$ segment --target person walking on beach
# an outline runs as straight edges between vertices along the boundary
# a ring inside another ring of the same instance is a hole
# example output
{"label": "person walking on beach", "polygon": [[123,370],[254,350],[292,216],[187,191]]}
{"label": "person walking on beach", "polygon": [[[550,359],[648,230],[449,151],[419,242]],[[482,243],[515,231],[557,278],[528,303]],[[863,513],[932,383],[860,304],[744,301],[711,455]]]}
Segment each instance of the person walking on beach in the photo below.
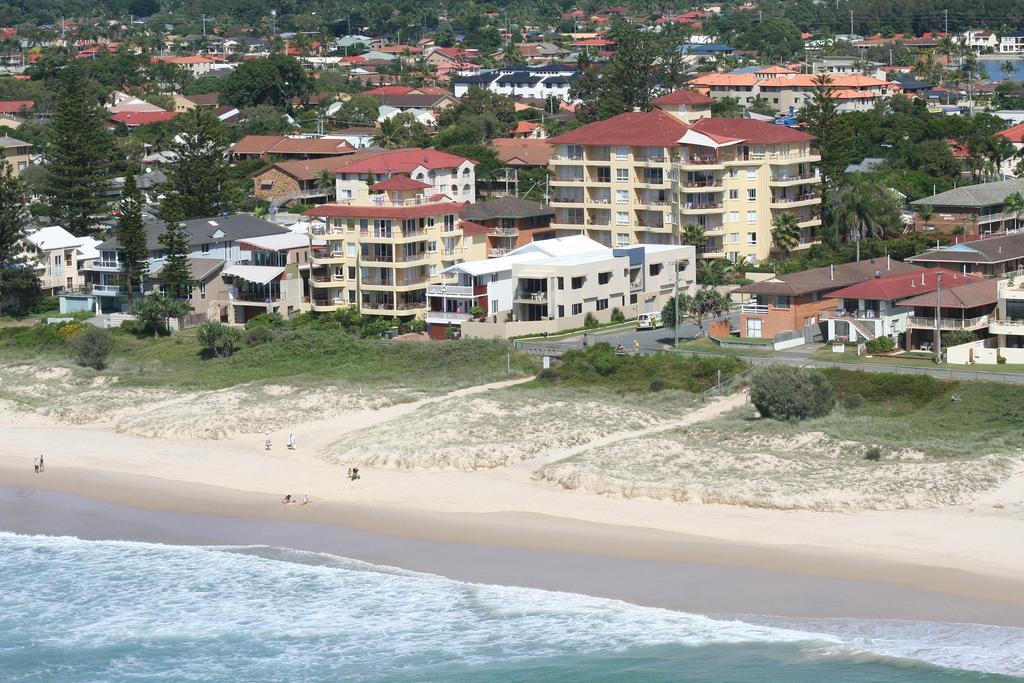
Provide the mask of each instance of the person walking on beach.
{"label": "person walking on beach", "polygon": [[44,472],[45,467],[44,464],[44,458],[43,454],[40,454],[39,459],[39,471],[40,473]]}
{"label": "person walking on beach", "polygon": [[638,356],[639,354],[640,356],[640,345],[639,341],[635,339],[634,342],[634,355]]}
{"label": "person walking on beach", "polygon": [[40,459],[38,456],[34,458],[34,472],[38,474],[40,471]]}
{"label": "person walking on beach", "polygon": [[265,432],[265,448],[268,452],[271,448],[271,437],[269,432]]}
{"label": "person walking on beach", "polygon": [[290,432],[288,438],[287,442],[287,446],[288,450],[295,450],[296,446],[296,442],[295,437],[293,432]]}

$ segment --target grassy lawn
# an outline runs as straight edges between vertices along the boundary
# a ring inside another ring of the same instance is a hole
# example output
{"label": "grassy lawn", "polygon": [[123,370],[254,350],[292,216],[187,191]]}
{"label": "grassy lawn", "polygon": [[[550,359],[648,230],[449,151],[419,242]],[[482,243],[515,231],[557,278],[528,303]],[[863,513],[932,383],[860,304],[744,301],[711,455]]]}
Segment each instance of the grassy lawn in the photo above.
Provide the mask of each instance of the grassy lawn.
{"label": "grassy lawn", "polygon": [[562,362],[541,373],[528,387],[553,386],[575,388],[598,388],[619,394],[628,393],[644,393],[669,390],[676,390],[694,393],[702,392],[714,385],[720,370],[723,381],[747,369],[748,365],[739,359],[728,357],[715,358],[664,354],[649,356],[616,355],[612,346],[606,343],[598,343],[585,349],[569,351],[562,357]]}
{"label": "grassy lawn", "polygon": [[858,363],[904,367],[928,368],[954,371],[1003,373],[1014,374],[1024,374],[1024,365],[1016,364],[974,365],[934,364],[933,355],[919,352],[902,354],[895,356],[858,356],[854,353],[850,352],[840,354],[831,352],[831,345],[825,345],[815,351],[811,358],[815,360],[839,362],[844,363]]}
{"label": "grassy lawn", "polygon": [[731,348],[723,348],[709,338],[697,338],[690,340],[682,341],[676,346],[677,350],[704,353],[711,353],[726,356],[773,356],[777,355],[775,351],[770,349],[760,348],[764,345],[756,344],[749,344],[750,348],[737,349]]}
{"label": "grassy lawn", "polygon": [[[930,376],[856,371],[836,368],[820,369],[836,387],[838,399],[837,407],[829,416],[793,424],[766,419],[752,420],[749,410],[727,416],[718,421],[715,426],[728,432],[795,434],[819,431],[836,439],[878,446],[888,450],[909,449],[920,451],[929,456],[968,459],[994,453],[1018,454],[1024,433],[1024,386],[1008,384],[937,379]],[[961,396],[959,403],[950,400],[954,394]]]}
{"label": "grassy lawn", "polygon": [[[459,342],[388,342],[358,338],[340,330],[322,329],[280,330],[270,342],[258,345],[242,344],[230,358],[208,358],[191,330],[156,339],[115,331],[115,347],[104,375],[117,377],[124,385],[196,389],[217,389],[257,380],[288,380],[310,385],[341,381],[368,385],[399,387],[439,392],[505,379],[508,347],[505,341],[464,340]],[[13,328],[0,331],[0,360],[8,362],[32,362],[70,365],[65,343],[54,335],[33,335],[31,329]],[[511,354],[512,376],[528,375],[539,369],[536,361],[524,354]]]}

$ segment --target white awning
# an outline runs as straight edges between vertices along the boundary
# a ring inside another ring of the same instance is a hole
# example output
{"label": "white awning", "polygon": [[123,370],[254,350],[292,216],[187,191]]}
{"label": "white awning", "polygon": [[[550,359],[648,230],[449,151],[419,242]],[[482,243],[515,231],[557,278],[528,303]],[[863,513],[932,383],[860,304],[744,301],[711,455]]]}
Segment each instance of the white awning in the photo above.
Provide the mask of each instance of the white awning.
{"label": "white awning", "polygon": [[682,137],[678,142],[681,144],[688,144],[717,149],[737,144],[744,141],[740,139],[711,136],[692,129],[686,131]]}
{"label": "white awning", "polygon": [[281,267],[241,265],[235,265],[228,268],[223,271],[224,275],[234,276],[252,283],[261,284],[266,284],[272,281],[278,277],[284,272],[285,268]]}

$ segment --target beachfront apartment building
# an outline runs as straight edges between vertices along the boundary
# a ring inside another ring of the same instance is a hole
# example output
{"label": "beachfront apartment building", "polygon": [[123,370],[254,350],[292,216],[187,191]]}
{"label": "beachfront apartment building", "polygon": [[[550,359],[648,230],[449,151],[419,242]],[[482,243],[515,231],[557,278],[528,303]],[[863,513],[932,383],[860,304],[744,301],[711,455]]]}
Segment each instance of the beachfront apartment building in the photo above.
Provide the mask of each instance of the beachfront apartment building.
{"label": "beachfront apartment building", "polygon": [[801,230],[798,249],[812,245],[820,222],[820,176],[815,164],[821,159],[810,147],[813,137],[801,131],[765,122],[743,119],[697,118],[688,123],[689,112],[674,113],[657,108],[647,112],[630,112],[585,126],[548,140],[556,147],[550,163],[550,205],[556,212],[551,224],[559,236],[583,234],[610,248],[639,244],[678,244],[684,227],[693,224],[703,227],[707,241],[699,251],[704,257],[753,262],[767,259],[772,249],[771,228],[774,218],[783,213],[793,213]]}
{"label": "beachfront apartment building", "polygon": [[500,257],[463,262],[446,268],[439,281],[428,286],[429,309],[425,315],[430,337],[437,339],[448,338],[457,328],[465,337],[502,338],[524,334],[554,333],[583,327],[588,315],[607,323],[616,309],[629,318],[644,312],[660,311],[676,289],[682,293],[691,293],[695,287],[696,249],[688,245],[639,245],[610,248],[581,235],[530,242]]}
{"label": "beachfront apartment building", "polygon": [[477,254],[470,247],[457,214],[466,204],[449,200],[448,195],[434,194],[434,185],[402,175],[392,175],[369,186],[363,181],[348,179],[338,180],[339,196],[343,189],[348,193],[344,201],[322,205],[305,212],[316,220],[310,226],[310,239],[322,241],[322,246],[314,246],[312,251],[311,310],[322,312],[356,305],[363,314],[395,316],[422,316],[427,310],[427,283],[447,267],[469,257],[485,257],[485,248],[482,241]]}
{"label": "beachfront apartment building", "polygon": [[[781,66],[769,66],[757,70],[726,73],[707,73],[692,79],[689,85],[716,100],[733,99],[745,106],[752,104],[760,98],[777,113],[790,114],[799,112],[810,100],[816,88],[815,75],[803,74]],[[858,73],[854,74],[829,73],[837,104],[843,111],[863,111],[871,109],[878,100],[888,97],[891,93],[889,84],[885,81]]]}
{"label": "beachfront apartment building", "polygon": [[44,293],[53,295],[65,290],[72,290],[85,285],[85,274],[91,265],[99,256],[98,247],[101,241],[89,236],[76,237],[60,226],[50,226],[39,228],[29,228],[22,243],[23,255],[32,266],[40,282],[40,287]]}
{"label": "beachfront apartment building", "polygon": [[[432,202],[445,197],[449,201],[473,203],[476,197],[475,161],[459,156],[431,149],[412,148],[389,151],[366,155],[351,163],[341,165],[335,169],[336,185],[336,198],[338,202],[367,201],[367,180],[380,181],[396,176],[404,176],[427,186],[417,194]],[[384,194],[378,194],[377,198],[384,202]]]}

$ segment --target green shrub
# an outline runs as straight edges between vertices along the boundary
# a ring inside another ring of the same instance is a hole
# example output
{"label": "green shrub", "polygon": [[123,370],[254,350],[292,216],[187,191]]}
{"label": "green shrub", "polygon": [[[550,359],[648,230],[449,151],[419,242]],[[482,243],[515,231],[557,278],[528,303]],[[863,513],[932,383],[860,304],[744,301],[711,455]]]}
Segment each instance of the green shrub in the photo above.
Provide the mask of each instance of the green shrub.
{"label": "green shrub", "polygon": [[260,327],[264,327],[272,329],[279,329],[284,326],[286,321],[281,314],[274,312],[260,314],[249,320],[244,325],[247,330],[252,330]]}
{"label": "green shrub", "polygon": [[1007,361],[1006,357],[1002,355],[1003,354],[997,352],[997,356],[996,360],[997,364],[1005,364],[1008,362]]}
{"label": "green shrub", "polygon": [[73,336],[69,343],[71,354],[77,364],[99,370],[103,369],[113,348],[113,337],[109,331],[89,325]]}
{"label": "green shrub", "polygon": [[882,453],[880,446],[871,446],[865,451],[864,459],[872,461],[880,461]]}
{"label": "green shrub", "polygon": [[866,343],[866,352],[873,354],[878,354],[891,352],[894,348],[893,340],[889,336],[883,335]]}
{"label": "green shrub", "polygon": [[866,406],[884,406],[886,412],[903,407],[914,409],[929,402],[945,388],[946,383],[928,375],[862,372],[835,368],[826,368],[818,371],[827,377],[835,388],[837,396],[842,401],[855,394],[861,396]]}
{"label": "green shrub", "polygon": [[585,316],[584,322],[584,326],[586,329],[595,328],[599,326],[599,322],[592,312],[587,312]]}
{"label": "green shrub", "polygon": [[620,323],[626,320],[624,313],[617,307],[616,307],[611,310],[610,318],[611,322],[616,323]]}
{"label": "green shrub", "polygon": [[32,313],[44,313],[59,310],[59,298],[56,296],[44,296],[32,308]]}
{"label": "green shrub", "polygon": [[958,329],[941,333],[942,346],[945,348],[971,342],[976,340],[976,333],[970,330]]}
{"label": "green shrub", "polygon": [[863,396],[859,394],[852,394],[845,397],[842,402],[844,409],[852,411],[862,408],[865,401]]}
{"label": "green shrub", "polygon": [[757,368],[752,375],[751,400],[763,417],[781,420],[794,421],[825,416],[831,411],[835,403],[835,389],[825,376],[819,373],[788,365],[768,365]]}
{"label": "green shrub", "polygon": [[268,343],[274,339],[274,332],[269,325],[261,325],[246,331],[245,338],[246,345],[258,345]]}
{"label": "green shrub", "polygon": [[228,356],[232,355],[242,335],[239,330],[214,320],[208,320],[200,325],[197,329],[197,338],[204,347],[218,356]]}

